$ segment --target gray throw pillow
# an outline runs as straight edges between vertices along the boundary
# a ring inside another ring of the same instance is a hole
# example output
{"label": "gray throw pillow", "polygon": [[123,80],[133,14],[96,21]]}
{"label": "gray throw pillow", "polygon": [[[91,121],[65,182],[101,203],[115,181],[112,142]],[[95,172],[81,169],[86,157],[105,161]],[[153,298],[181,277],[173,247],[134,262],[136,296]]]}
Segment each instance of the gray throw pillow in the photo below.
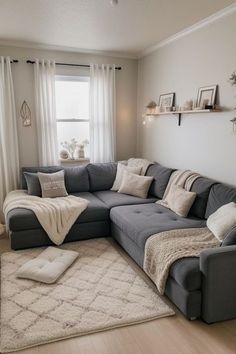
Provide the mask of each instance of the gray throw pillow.
{"label": "gray throw pillow", "polygon": [[42,193],[40,184],[39,179],[37,173],[24,172],[24,176],[26,181],[28,193],[30,195],[38,196],[41,197]]}
{"label": "gray throw pillow", "polygon": [[65,187],[64,170],[61,170],[61,171],[54,173],[47,174],[45,173],[38,172],[38,175],[42,191],[42,197],[45,198],[66,197],[68,194]]}

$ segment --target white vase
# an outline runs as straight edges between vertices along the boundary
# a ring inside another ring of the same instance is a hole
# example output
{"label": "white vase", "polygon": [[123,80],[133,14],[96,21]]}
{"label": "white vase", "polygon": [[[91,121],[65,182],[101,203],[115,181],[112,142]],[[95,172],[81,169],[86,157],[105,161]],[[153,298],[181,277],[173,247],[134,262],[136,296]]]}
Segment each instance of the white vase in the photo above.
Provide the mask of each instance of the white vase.
{"label": "white vase", "polygon": [[85,158],[85,156],[84,147],[80,147],[78,151],[78,156],[80,159]]}

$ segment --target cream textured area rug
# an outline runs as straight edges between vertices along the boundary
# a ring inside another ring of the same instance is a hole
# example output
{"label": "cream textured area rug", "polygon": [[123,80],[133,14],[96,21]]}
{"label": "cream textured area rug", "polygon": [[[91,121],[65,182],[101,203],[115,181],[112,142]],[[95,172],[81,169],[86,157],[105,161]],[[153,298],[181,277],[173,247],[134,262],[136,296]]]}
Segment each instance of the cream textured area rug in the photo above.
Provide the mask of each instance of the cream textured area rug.
{"label": "cream textured area rug", "polygon": [[29,280],[17,279],[15,273],[19,267],[42,252],[43,248],[4,253],[1,258],[1,352],[8,352],[63,339],[147,321],[161,317],[173,315],[174,311],[164,302],[156,292],[149,280],[136,268],[110,239],[101,238],[62,245],[60,248],[79,251],[79,257],[73,264],[58,280],[55,284],[48,285]]}

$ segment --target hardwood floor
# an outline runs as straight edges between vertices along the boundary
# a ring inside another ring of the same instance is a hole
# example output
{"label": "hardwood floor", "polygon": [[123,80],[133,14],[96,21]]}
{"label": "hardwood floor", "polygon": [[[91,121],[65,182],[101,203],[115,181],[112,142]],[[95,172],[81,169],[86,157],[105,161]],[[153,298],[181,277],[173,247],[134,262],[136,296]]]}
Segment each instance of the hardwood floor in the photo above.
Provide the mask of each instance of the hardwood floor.
{"label": "hardwood floor", "polygon": [[[190,322],[175,308],[176,316],[168,317],[140,324],[107,331],[60,341],[16,352],[20,354],[230,354],[236,353],[236,320],[228,321],[211,325],[208,325],[198,320]],[[0,238],[0,251],[1,253],[9,250],[9,243],[7,238]]]}

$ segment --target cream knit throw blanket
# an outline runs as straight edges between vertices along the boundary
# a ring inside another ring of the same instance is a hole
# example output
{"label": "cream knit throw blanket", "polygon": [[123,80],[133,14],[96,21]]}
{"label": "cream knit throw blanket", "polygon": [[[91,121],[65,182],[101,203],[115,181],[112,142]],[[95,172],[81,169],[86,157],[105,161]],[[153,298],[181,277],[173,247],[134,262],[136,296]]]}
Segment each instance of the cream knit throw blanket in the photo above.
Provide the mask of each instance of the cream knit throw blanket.
{"label": "cream knit throw blanket", "polygon": [[88,206],[88,201],[79,197],[71,196],[55,198],[41,198],[36,196],[28,195],[26,191],[22,190],[16,190],[9,193],[6,198],[3,207],[5,219],[9,211],[15,208],[24,208],[33,211],[41,225],[48,235],[52,242],[58,245],[62,244],[67,234],[74,223],[79,216]]}
{"label": "cream knit throw blanket", "polygon": [[144,176],[145,175],[147,170],[149,166],[153,164],[154,163],[146,159],[140,158],[131,158],[129,159],[128,160],[128,166],[133,167],[139,167],[141,168],[141,172],[140,174]]}
{"label": "cream knit throw blanket", "polygon": [[188,191],[191,189],[193,182],[201,176],[197,173],[193,172],[189,170],[178,170],[173,173],[172,174],[169,181],[164,194],[163,199],[156,202],[156,203],[166,207],[168,208],[168,203],[167,201],[168,197],[172,192],[172,185],[176,185],[183,188]]}
{"label": "cream knit throw blanket", "polygon": [[170,267],[176,260],[187,257],[199,256],[202,250],[210,248],[219,247],[220,242],[207,227],[203,228],[179,229],[159,233],[152,236],[146,241],[143,269],[156,285],[159,292],[163,295],[165,290],[166,281],[168,277]]}

